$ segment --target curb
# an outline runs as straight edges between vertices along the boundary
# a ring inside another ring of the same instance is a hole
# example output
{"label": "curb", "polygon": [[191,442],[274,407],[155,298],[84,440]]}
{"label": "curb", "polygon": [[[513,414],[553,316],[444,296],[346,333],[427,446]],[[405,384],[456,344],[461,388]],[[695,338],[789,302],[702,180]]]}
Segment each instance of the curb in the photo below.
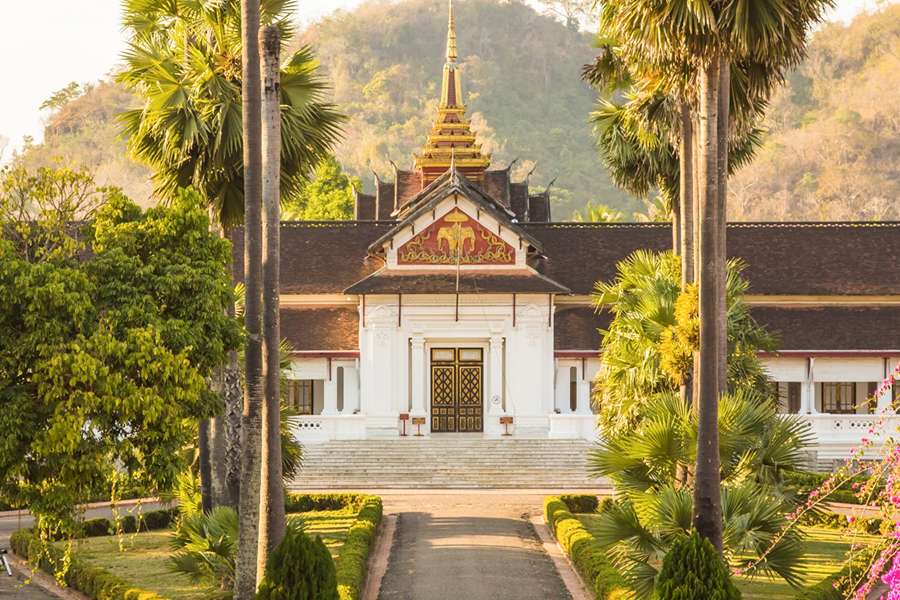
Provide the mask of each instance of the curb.
{"label": "curb", "polygon": [[62,588],[58,585],[53,577],[42,571],[34,569],[26,562],[12,552],[6,555],[14,574],[25,576],[25,581],[22,586],[33,585],[41,589],[51,595],[64,600],[90,600],[89,597],[71,589]]}
{"label": "curb", "polygon": [[572,600],[593,600],[593,595],[589,592],[582,579],[570,561],[568,557],[562,550],[551,533],[542,516],[532,515],[529,520],[539,539],[544,550],[551,559],[565,586],[571,596]]}
{"label": "curb", "polygon": [[[134,499],[121,500],[113,504],[117,507],[128,507],[140,504],[147,504],[154,503],[163,504],[159,498],[138,498]],[[31,513],[26,509],[0,511],[0,518],[7,518],[20,516],[25,517],[32,517]],[[105,501],[84,504],[78,506],[78,510],[88,510],[100,508],[112,508],[113,502]]]}
{"label": "curb", "polygon": [[389,565],[391,551],[393,547],[398,517],[393,514],[384,515],[372,552],[369,557],[365,585],[360,600],[377,600],[383,579]]}

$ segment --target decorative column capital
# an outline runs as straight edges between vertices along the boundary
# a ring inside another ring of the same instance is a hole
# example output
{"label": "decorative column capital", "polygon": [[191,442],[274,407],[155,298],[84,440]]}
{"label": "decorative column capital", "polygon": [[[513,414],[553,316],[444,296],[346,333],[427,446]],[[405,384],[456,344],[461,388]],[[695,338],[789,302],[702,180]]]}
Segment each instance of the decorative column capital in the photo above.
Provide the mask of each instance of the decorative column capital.
{"label": "decorative column capital", "polygon": [[410,338],[410,342],[413,348],[420,349],[424,348],[425,340],[424,336],[419,335],[415,335]]}

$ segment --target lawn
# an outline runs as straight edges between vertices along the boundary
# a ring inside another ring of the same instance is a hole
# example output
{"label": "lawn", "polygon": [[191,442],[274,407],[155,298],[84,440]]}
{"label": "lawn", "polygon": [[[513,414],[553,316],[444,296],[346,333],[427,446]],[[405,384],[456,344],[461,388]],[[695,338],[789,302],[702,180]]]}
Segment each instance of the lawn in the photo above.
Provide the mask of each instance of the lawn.
{"label": "lawn", "polygon": [[[171,531],[158,531],[135,534],[87,538],[78,541],[77,551],[79,556],[88,563],[101,567],[143,589],[155,592],[165,597],[180,600],[201,600],[208,597],[203,587],[193,583],[186,576],[171,572],[167,558],[171,555],[170,541]],[[320,536],[337,561],[349,528],[358,514],[351,509],[290,514],[289,518],[299,518],[304,520],[308,534]]]}
{"label": "lawn", "polygon": [[[852,537],[841,531],[832,529],[811,527],[803,529],[807,536],[807,552],[803,566],[805,586],[813,585],[840,569],[843,565],[846,554],[853,542],[862,543],[878,540],[875,536],[860,535]],[[796,590],[780,579],[772,579],[762,576],[737,578],[736,582],[741,591],[744,600],[763,600],[792,599],[798,594]],[[577,517],[589,531],[593,532],[597,522],[597,515],[585,514],[578,514]]]}

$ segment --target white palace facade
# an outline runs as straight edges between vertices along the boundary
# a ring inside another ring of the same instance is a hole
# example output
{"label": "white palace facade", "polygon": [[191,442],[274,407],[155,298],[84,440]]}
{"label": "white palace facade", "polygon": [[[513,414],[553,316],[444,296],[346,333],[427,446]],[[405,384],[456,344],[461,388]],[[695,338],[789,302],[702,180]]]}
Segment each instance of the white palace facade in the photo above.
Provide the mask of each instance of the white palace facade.
{"label": "white palace facade", "polygon": [[[530,193],[527,182],[511,181],[509,168],[493,168],[472,133],[463,107],[452,18],[439,112],[426,144],[410,170],[396,170],[393,181],[376,180],[374,195],[358,193],[354,221],[284,223],[282,229],[281,330],[294,349],[288,376],[291,402],[300,414],[295,420],[296,436],[306,443],[342,439],[467,435],[594,439],[596,435],[590,388],[601,362],[599,330],[609,324],[610,314],[596,312],[589,298],[595,282],[613,280],[617,263],[638,249],[665,250],[672,246],[668,223],[614,224],[553,222],[547,193]],[[781,336],[782,350],[762,358],[778,389],[783,412],[798,413],[814,425],[819,460],[841,459],[872,426],[876,412],[890,412],[900,385],[884,393],[875,409],[858,407],[900,362],[900,223],[731,223],[727,233],[728,254],[745,260],[750,287],[747,299],[756,320]],[[235,258],[242,256],[241,231],[236,231]]]}

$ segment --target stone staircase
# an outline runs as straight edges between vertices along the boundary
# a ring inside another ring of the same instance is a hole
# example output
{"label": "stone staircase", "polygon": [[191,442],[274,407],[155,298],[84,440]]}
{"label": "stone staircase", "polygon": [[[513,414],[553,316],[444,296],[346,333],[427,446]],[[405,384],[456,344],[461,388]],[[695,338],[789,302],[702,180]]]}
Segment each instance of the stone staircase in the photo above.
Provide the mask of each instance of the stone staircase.
{"label": "stone staircase", "polygon": [[383,440],[336,441],[305,445],[302,471],[291,486],[291,490],[314,489],[381,489],[392,488],[455,489],[544,488],[549,489],[606,488],[610,485],[604,480],[591,479],[587,471],[587,458],[591,443],[581,440],[523,439],[513,438],[488,439],[448,435],[439,437],[406,438]]}

